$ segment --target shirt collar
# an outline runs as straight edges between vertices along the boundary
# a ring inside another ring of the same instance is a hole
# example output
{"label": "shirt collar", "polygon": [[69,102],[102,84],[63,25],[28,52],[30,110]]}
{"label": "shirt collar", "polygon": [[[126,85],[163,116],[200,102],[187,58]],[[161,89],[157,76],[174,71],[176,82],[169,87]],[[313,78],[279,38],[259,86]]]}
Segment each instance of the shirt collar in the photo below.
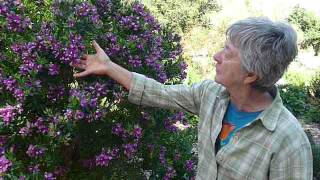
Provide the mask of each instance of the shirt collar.
{"label": "shirt collar", "polygon": [[271,131],[274,131],[277,125],[278,120],[281,112],[282,110],[282,102],[278,88],[275,85],[269,92],[273,97],[274,99],[270,106],[263,111],[257,118],[261,120],[264,127]]}
{"label": "shirt collar", "polygon": [[[265,128],[271,131],[274,131],[276,127],[280,114],[282,110],[282,102],[278,88],[275,86],[273,86],[270,91],[268,91],[274,99],[273,100],[270,106],[269,106],[263,111],[258,115],[257,119],[260,119],[262,123]],[[223,99],[228,98],[229,100],[229,93],[226,89],[226,88],[222,86],[222,88],[221,92],[219,96],[219,99]]]}

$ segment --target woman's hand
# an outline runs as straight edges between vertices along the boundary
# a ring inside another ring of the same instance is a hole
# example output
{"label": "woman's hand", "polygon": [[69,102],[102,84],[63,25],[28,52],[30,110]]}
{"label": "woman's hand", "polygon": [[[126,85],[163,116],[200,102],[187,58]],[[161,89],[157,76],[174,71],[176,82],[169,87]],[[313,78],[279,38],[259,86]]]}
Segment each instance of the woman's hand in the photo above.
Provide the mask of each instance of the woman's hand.
{"label": "woman's hand", "polygon": [[79,64],[72,64],[70,65],[80,69],[83,69],[84,71],[77,73],[76,73],[72,76],[77,77],[84,77],[90,75],[107,75],[107,73],[110,67],[111,61],[107,54],[103,51],[103,50],[95,41],[92,42],[94,48],[96,52],[96,54],[87,54],[81,57],[81,59]]}

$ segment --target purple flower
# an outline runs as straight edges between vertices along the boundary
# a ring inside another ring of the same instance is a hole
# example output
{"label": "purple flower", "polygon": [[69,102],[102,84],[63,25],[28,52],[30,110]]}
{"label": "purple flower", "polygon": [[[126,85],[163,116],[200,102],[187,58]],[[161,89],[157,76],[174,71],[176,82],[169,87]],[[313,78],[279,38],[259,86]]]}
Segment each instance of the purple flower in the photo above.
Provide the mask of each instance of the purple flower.
{"label": "purple flower", "polygon": [[103,16],[107,16],[108,14],[109,13],[110,13],[112,5],[112,4],[111,0],[96,0],[95,5],[96,5],[98,9],[97,8],[98,13],[102,15]]}
{"label": "purple flower", "polygon": [[186,78],[186,76],[187,74],[185,70],[187,69],[187,64],[185,62],[181,61],[179,65],[180,71],[180,75],[182,79]]}
{"label": "purple flower", "polygon": [[75,6],[75,11],[77,15],[81,17],[82,16],[88,16],[90,12],[91,11],[90,6],[87,2],[84,2],[79,5]]}
{"label": "purple flower", "polygon": [[194,168],[194,164],[192,160],[187,160],[185,163],[184,168],[185,166],[185,168],[188,172],[192,172]]}
{"label": "purple flower", "polygon": [[124,134],[124,129],[122,128],[122,124],[118,123],[117,122],[114,126],[113,124],[112,131],[111,133],[117,135],[118,136],[122,136],[123,132]]}
{"label": "purple flower", "polygon": [[36,173],[38,173],[40,171],[39,168],[40,165],[38,163],[37,165],[31,166],[28,167],[29,172],[33,174]]}
{"label": "purple flower", "polygon": [[128,59],[129,64],[133,66],[134,67],[141,67],[142,65],[142,63],[139,57],[140,56],[135,55],[137,56],[131,57],[133,56],[129,56]]}
{"label": "purple flower", "polygon": [[19,133],[20,134],[22,135],[20,136],[27,136],[31,134],[32,130],[32,124],[28,122],[27,121],[27,125],[24,127],[20,128]]}
{"label": "purple flower", "polygon": [[89,17],[89,18],[94,25],[101,24],[100,18],[98,13],[96,7],[92,6],[86,2],[82,2],[82,3],[76,6],[75,9],[76,15],[80,17]]}
{"label": "purple flower", "polygon": [[8,105],[6,107],[2,108],[0,108],[0,116],[2,119],[5,125],[7,125],[12,121],[16,114],[16,110],[14,106]]}
{"label": "purple flower", "polygon": [[14,91],[17,85],[17,84],[16,80],[11,77],[7,78],[9,79],[5,79],[1,82],[4,84],[6,90],[10,91]]}
{"label": "purple flower", "polygon": [[82,43],[82,37],[79,35],[74,34],[70,33],[69,38],[69,45],[62,48],[61,53],[57,55],[60,57],[60,61],[64,63],[64,64],[68,64],[72,63],[77,64],[80,60],[80,55],[83,50],[84,52],[85,47]]}
{"label": "purple flower", "polygon": [[162,83],[166,82],[168,78],[167,77],[166,73],[164,72],[159,72],[157,75],[158,80]]}
{"label": "purple flower", "polygon": [[37,128],[38,132],[43,133],[41,134],[46,134],[50,131],[49,130],[43,119],[44,118],[39,117],[36,121],[36,122],[33,123],[33,127]]}
{"label": "purple flower", "polygon": [[135,144],[129,144],[131,143],[127,144],[122,145],[122,146],[124,150],[124,155],[129,159],[131,159],[133,155],[137,150],[138,144],[134,143]]}
{"label": "purple flower", "polygon": [[56,179],[53,174],[54,173],[49,172],[45,172],[44,177],[45,180],[55,180]]}
{"label": "purple flower", "polygon": [[84,118],[85,117],[84,113],[80,110],[76,110],[75,117],[76,120],[80,120]]}
{"label": "purple flower", "polygon": [[93,115],[95,116],[93,117],[96,121],[97,120],[103,116],[103,112],[99,109],[96,109],[96,110]]}
{"label": "purple flower", "polygon": [[0,15],[5,16],[6,16],[8,12],[9,12],[8,7],[7,7],[5,2],[0,2]]}
{"label": "purple flower", "polygon": [[113,159],[110,153],[107,153],[103,151],[102,153],[96,156],[96,165],[99,166],[108,166],[109,162]]}
{"label": "purple flower", "polygon": [[65,118],[68,120],[70,120],[73,116],[73,111],[70,109],[66,109],[65,113],[64,114]]}
{"label": "purple flower", "polygon": [[85,108],[87,106],[87,102],[88,103],[86,98],[84,97],[79,97],[81,98],[80,101],[80,106]]}
{"label": "purple flower", "polygon": [[27,17],[23,19],[20,16],[13,13],[8,13],[6,18],[7,24],[7,28],[9,31],[16,32],[23,32],[27,27],[31,25],[30,19]]}
{"label": "purple flower", "polygon": [[130,15],[132,16],[126,16],[120,17],[119,22],[120,25],[125,28],[129,30],[138,31],[140,28],[139,17],[134,16]]}
{"label": "purple flower", "polygon": [[74,27],[75,23],[75,20],[71,19],[68,19],[68,23],[67,21],[68,27]]}
{"label": "purple flower", "polygon": [[159,153],[159,158],[160,164],[165,165],[166,164],[165,159],[165,153],[166,149],[163,145],[162,147],[161,145]]}
{"label": "purple flower", "polygon": [[5,151],[5,148],[4,147],[0,147],[0,154],[1,156],[4,155]]}
{"label": "purple flower", "polygon": [[7,158],[6,160],[6,158],[3,154],[0,158],[0,173],[5,173],[12,164]]}
{"label": "purple flower", "polygon": [[114,159],[115,158],[118,157],[119,153],[119,148],[114,148],[113,150],[112,148],[111,155]]}
{"label": "purple flower", "polygon": [[134,128],[132,132],[132,136],[133,135],[135,139],[139,140],[142,136],[142,129],[139,127],[135,128]]}
{"label": "purple flower", "polygon": [[65,94],[65,89],[62,85],[60,86],[49,86],[47,93],[47,97],[49,101],[54,102],[55,102],[62,98]]}
{"label": "purple flower", "polygon": [[30,144],[26,153],[29,157],[39,157],[44,155],[44,150],[45,152],[44,148],[39,148],[31,144]]}
{"label": "purple flower", "polygon": [[171,167],[167,167],[165,177],[164,175],[163,180],[168,180],[174,178],[176,175],[176,171]]}
{"label": "purple flower", "polygon": [[59,69],[58,65],[50,63],[49,66],[49,70],[48,74],[51,75],[58,75],[59,73]]}

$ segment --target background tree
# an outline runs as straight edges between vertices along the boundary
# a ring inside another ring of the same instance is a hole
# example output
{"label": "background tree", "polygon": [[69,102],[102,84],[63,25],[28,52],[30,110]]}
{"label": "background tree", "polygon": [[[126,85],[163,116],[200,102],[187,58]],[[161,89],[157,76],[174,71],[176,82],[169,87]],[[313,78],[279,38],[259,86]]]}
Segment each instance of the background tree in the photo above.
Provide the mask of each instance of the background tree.
{"label": "background tree", "polygon": [[292,13],[289,15],[288,20],[290,22],[297,25],[303,31],[304,35],[304,40],[302,41],[301,48],[306,48],[311,46],[315,52],[315,56],[318,56],[318,54],[320,50],[320,17],[316,15],[312,12],[298,6],[294,6]]}

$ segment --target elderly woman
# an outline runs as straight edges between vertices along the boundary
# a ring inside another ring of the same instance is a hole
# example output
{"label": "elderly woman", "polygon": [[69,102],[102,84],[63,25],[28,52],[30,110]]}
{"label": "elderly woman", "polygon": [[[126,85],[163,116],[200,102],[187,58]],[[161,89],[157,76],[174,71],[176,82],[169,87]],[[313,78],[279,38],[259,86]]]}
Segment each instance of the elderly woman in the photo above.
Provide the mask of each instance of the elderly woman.
{"label": "elderly woman", "polygon": [[195,84],[190,87],[185,85],[164,85],[144,76],[127,70],[112,62],[96,42],[92,42],[97,54],[85,55],[79,64],[73,65],[84,70],[73,75],[77,77],[83,77],[91,74],[108,76],[115,80],[129,90],[129,99],[132,103],[149,106],[182,110],[199,115],[198,132],[198,153],[199,157],[197,169],[197,179],[251,179],[255,180],[270,179],[312,179],[312,156],[310,144],[307,137],[296,118],[285,108],[275,84],[281,77],[288,66],[293,60],[297,54],[296,35],[295,31],[287,24],[274,22],[264,18],[250,18],[233,23],[226,31],[226,40],[224,48],[215,54],[213,59],[216,63],[216,72],[215,81],[207,80]]}

